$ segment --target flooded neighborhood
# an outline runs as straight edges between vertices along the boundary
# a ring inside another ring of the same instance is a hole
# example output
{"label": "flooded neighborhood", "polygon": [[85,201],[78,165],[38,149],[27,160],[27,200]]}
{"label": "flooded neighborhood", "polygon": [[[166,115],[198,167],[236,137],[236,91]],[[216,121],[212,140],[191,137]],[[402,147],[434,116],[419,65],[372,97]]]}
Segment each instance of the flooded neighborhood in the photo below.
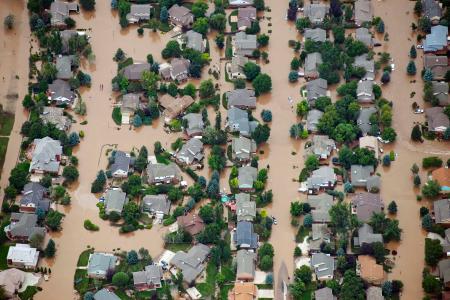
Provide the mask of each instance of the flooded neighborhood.
{"label": "flooded neighborhood", "polygon": [[449,38],[450,2],[445,0],[63,0],[1,0],[0,5],[0,149],[0,195],[2,202],[0,241],[0,299],[81,299],[85,300],[148,299],[370,299],[450,299],[450,161]]}

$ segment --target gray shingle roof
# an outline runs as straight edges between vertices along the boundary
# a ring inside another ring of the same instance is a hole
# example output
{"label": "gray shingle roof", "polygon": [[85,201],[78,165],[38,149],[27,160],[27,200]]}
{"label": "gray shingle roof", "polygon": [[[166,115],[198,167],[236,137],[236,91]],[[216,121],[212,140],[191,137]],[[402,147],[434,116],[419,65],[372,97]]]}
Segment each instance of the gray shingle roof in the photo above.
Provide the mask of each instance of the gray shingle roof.
{"label": "gray shingle roof", "polygon": [[72,67],[73,56],[69,55],[65,56],[58,56],[56,59],[56,67],[57,71],[56,78],[61,79],[67,80],[71,78],[73,76]]}
{"label": "gray shingle roof", "polygon": [[157,286],[161,285],[161,280],[163,276],[162,268],[158,265],[149,265],[147,266],[146,266],[144,271],[135,272],[131,273],[133,274],[133,279],[134,285],[145,284],[149,285],[150,286]]}
{"label": "gray shingle roof", "polygon": [[171,203],[168,198],[167,195],[163,194],[158,194],[160,195],[147,195],[142,199],[143,207],[143,211],[145,211],[153,213],[162,213],[166,215],[168,215],[171,207]]}
{"label": "gray shingle roof", "polygon": [[210,248],[203,244],[199,243],[191,248],[187,253],[182,251],[178,251],[169,263],[180,269],[183,275],[183,280],[189,284],[194,282],[197,277],[201,274],[204,269],[204,265],[203,264],[210,252]]}
{"label": "gray shingle roof", "polygon": [[359,28],[357,28],[356,31],[355,36],[356,40],[363,42],[368,48],[373,47],[374,43],[372,35],[368,29],[363,27]]}
{"label": "gray shingle roof", "polygon": [[372,165],[368,166],[356,165],[351,165],[351,182],[353,186],[358,187],[366,187],[367,185],[367,180],[371,175],[374,171],[374,167]]}
{"label": "gray shingle roof", "polygon": [[364,135],[370,132],[371,129],[370,118],[371,115],[377,112],[377,111],[376,107],[371,106],[373,107],[361,108],[357,121],[358,126],[363,134]]}
{"label": "gray shingle roof", "polygon": [[248,112],[244,110],[240,109],[236,107],[232,107],[228,110],[227,125],[227,126],[231,132],[239,132],[241,135],[246,136],[250,136],[253,131],[252,128],[251,122],[249,121]]}
{"label": "gray shingle roof", "polygon": [[303,35],[305,39],[309,39],[315,42],[325,42],[326,40],[326,32],[324,29],[318,28],[312,29],[308,28],[304,31]]}
{"label": "gray shingle roof", "polygon": [[60,1],[56,1],[51,3],[50,9],[51,17],[51,25],[54,26],[65,26],[65,19],[69,17],[70,10],[71,11],[77,11],[79,10],[78,5],[77,3],[71,3]]}
{"label": "gray shingle roof", "polygon": [[307,98],[308,101],[310,105],[314,104],[316,99],[323,96],[326,96],[328,87],[327,81],[321,78],[319,78],[314,80],[310,81],[306,84]]}
{"label": "gray shingle roof", "polygon": [[178,4],[175,4],[168,10],[171,22],[178,26],[187,27],[191,27],[192,24],[194,20],[194,16],[193,15],[189,9],[183,6],[179,6]]}
{"label": "gray shingle roof", "polygon": [[322,22],[329,11],[329,6],[325,4],[313,3],[312,4],[308,4],[304,6],[304,15],[309,18],[312,23],[317,24],[321,23]]}
{"label": "gray shingle roof", "polygon": [[374,286],[370,286],[367,290],[366,292],[367,300],[383,300],[385,299],[383,295],[382,294],[382,289],[379,287]]}
{"label": "gray shingle roof", "polygon": [[334,140],[329,138],[327,135],[314,135],[312,139],[311,147],[307,149],[309,151],[306,151],[305,156],[308,156],[312,154],[316,155],[319,159],[326,159],[330,156],[332,151],[336,148],[336,145]]}
{"label": "gray shingle roof", "polygon": [[311,132],[315,132],[318,130],[317,127],[319,121],[323,115],[323,112],[316,109],[313,109],[308,112],[306,123],[306,129]]}
{"label": "gray shingle roof", "polygon": [[256,202],[250,200],[250,195],[245,193],[240,193],[236,195],[236,207],[237,221],[253,221],[253,220],[256,216]]}
{"label": "gray shingle roof", "polygon": [[60,164],[60,160],[62,153],[62,147],[60,141],[54,140],[49,137],[45,137],[41,139],[35,139],[33,142],[34,150],[32,156],[32,160],[30,166],[30,171],[37,170],[53,173],[57,173],[59,169]]}
{"label": "gray shingle roof", "polygon": [[431,69],[431,70],[433,74],[433,78],[434,80],[438,80],[443,79],[448,69],[448,60],[446,56],[426,55],[424,55],[424,68],[426,68]]}
{"label": "gray shingle roof", "polygon": [[248,35],[244,32],[240,32],[236,33],[234,41],[234,46],[235,50],[234,55],[250,56],[252,55],[254,50],[257,49],[258,45],[256,37],[256,35]]}
{"label": "gray shingle roof", "polygon": [[123,207],[127,200],[126,195],[125,191],[124,193],[120,188],[116,189],[111,189],[106,192],[105,199],[105,210],[108,214],[113,211],[120,213],[122,212]]}
{"label": "gray shingle roof", "polygon": [[330,195],[326,193],[321,193],[323,194],[315,195],[308,195],[308,200],[307,200],[311,207],[312,208],[311,213],[314,222],[321,223],[327,223],[331,221],[331,218],[329,214],[329,210],[333,205],[333,196]]}
{"label": "gray shingle roof", "polygon": [[309,246],[311,251],[314,251],[319,252],[321,248],[322,243],[326,242],[326,243],[330,242],[331,234],[331,232],[327,224],[312,223],[312,233],[311,238],[309,241]]}
{"label": "gray shingle roof", "polygon": [[330,188],[334,186],[336,184],[337,178],[336,174],[334,173],[334,169],[328,166],[322,166],[318,169],[313,171],[310,177],[308,177],[307,182],[308,189],[313,189]]}
{"label": "gray shingle roof", "polygon": [[124,173],[128,173],[131,162],[131,158],[129,154],[125,152],[121,151],[116,151],[114,157],[114,163],[110,165],[110,170],[113,175],[113,177],[116,172]]}
{"label": "gray shingle roof", "polygon": [[243,166],[245,167],[240,167],[238,170],[238,176],[239,188],[242,189],[249,189],[253,188],[253,183],[256,181],[257,177],[257,172],[258,172],[256,168],[249,166]]}
{"label": "gray shingle roof", "polygon": [[434,201],[433,205],[434,207],[435,221],[438,225],[442,223],[446,224],[450,223],[450,199],[441,199],[443,200],[438,200]]}
{"label": "gray shingle roof", "polygon": [[374,84],[372,80],[365,80],[363,81],[359,81],[357,87],[357,100],[361,103],[370,103],[374,102],[375,98],[375,96],[373,92],[373,88]]}
{"label": "gray shingle roof", "polygon": [[114,255],[100,252],[95,252],[90,255],[88,264],[87,269],[88,274],[94,276],[105,276],[109,269],[110,270],[114,270],[117,259]]}
{"label": "gray shingle roof", "polygon": [[323,63],[321,54],[318,52],[313,52],[315,53],[310,53],[306,56],[304,68],[304,72],[306,77],[318,77],[319,75],[318,69],[319,65]]}
{"label": "gray shingle roof", "polygon": [[105,288],[102,289],[95,293],[94,298],[94,300],[120,300],[120,298],[113,292]]}
{"label": "gray shingle roof", "polygon": [[383,239],[382,234],[374,234],[373,231],[372,227],[366,223],[364,223],[358,230],[358,237],[355,237],[355,246],[361,246],[364,244],[371,244],[376,242],[380,242],[383,243]]}
{"label": "gray shingle roof", "polygon": [[238,160],[241,161],[246,161],[250,160],[253,153],[255,153],[256,149],[256,142],[251,139],[246,137],[240,136],[232,138],[232,142],[231,143],[233,158]]}
{"label": "gray shingle roof", "polygon": [[204,52],[205,48],[204,41],[203,43],[203,38],[202,34],[199,33],[192,30],[188,30],[190,31],[186,32],[186,38],[187,42],[186,47],[200,52]]}
{"label": "gray shingle roof", "polygon": [[131,4],[130,9],[130,13],[126,14],[126,19],[131,23],[135,23],[139,22],[143,20],[149,20],[150,18],[150,11],[152,7],[150,4]]}
{"label": "gray shingle roof", "polygon": [[439,260],[438,266],[439,272],[439,276],[442,280],[443,279],[445,285],[447,285],[450,280],[450,259],[444,259],[440,261]]}
{"label": "gray shingle roof", "polygon": [[256,253],[245,250],[241,250],[237,251],[237,258],[236,256],[237,264],[237,273],[236,275],[238,280],[240,280],[253,279],[255,275],[255,265],[257,258],[257,257]]}
{"label": "gray shingle roof", "polygon": [[245,75],[243,71],[243,69],[246,63],[249,61],[247,57],[239,55],[235,56],[233,56],[232,59],[230,69],[231,74],[234,76],[238,76],[245,77]]}
{"label": "gray shingle roof", "polygon": [[425,113],[428,123],[428,127],[429,131],[435,131],[444,132],[446,128],[450,127],[450,122],[448,117],[443,111],[443,107],[433,107],[425,109]]}
{"label": "gray shingle roof", "polygon": [[447,82],[443,82],[433,81],[432,82],[433,95],[439,100],[439,105],[442,106],[446,106],[450,104],[448,93],[448,91],[449,87]]}
{"label": "gray shingle roof", "polygon": [[255,91],[250,89],[238,89],[226,92],[226,95],[228,103],[228,108],[235,107],[242,108],[246,109],[249,108],[251,109],[256,107],[256,102]]}
{"label": "gray shingle roof", "polygon": [[382,212],[384,208],[384,204],[379,194],[369,193],[356,193],[352,199],[352,210],[356,215],[358,219],[364,222],[369,222],[373,214]]}
{"label": "gray shingle roof", "polygon": [[189,165],[195,162],[199,162],[204,159],[203,150],[203,143],[201,139],[195,138],[191,138],[188,142],[184,144],[180,150],[176,155],[177,160],[181,162]]}
{"label": "gray shingle roof", "polygon": [[147,167],[148,184],[151,184],[167,182],[171,183],[172,182],[177,182],[181,180],[181,173],[177,165],[173,163],[169,163],[168,165],[157,163],[158,164],[153,164],[149,163]]}
{"label": "gray shingle roof", "polygon": [[241,221],[237,223],[237,226],[236,231],[234,236],[234,240],[237,246],[241,248],[247,248],[256,249],[258,246],[258,236],[259,235],[254,232],[253,223],[246,221]]}
{"label": "gray shingle roof", "polygon": [[20,206],[28,206],[32,205],[36,208],[42,209],[45,213],[48,211],[50,204],[50,200],[44,197],[48,190],[40,184],[35,182],[30,182],[25,185],[22,194],[23,195],[20,201]]}
{"label": "gray shingle roof", "polygon": [[422,8],[424,15],[430,19],[440,19],[442,16],[442,10],[438,2],[434,0],[422,0]]}
{"label": "gray shingle roof", "polygon": [[312,255],[311,260],[311,267],[314,268],[314,271],[318,279],[332,278],[334,273],[335,267],[335,265],[334,258],[330,257],[330,256],[323,253],[316,253]]}
{"label": "gray shingle roof", "polygon": [[242,7],[238,9],[238,26],[237,24],[238,29],[247,28],[251,27],[252,22],[256,20],[257,15],[256,8],[254,7]]}
{"label": "gray shingle roof", "polygon": [[43,108],[43,111],[40,117],[42,117],[41,118],[45,124],[50,123],[55,125],[57,129],[64,131],[67,131],[71,126],[71,120],[66,116],[64,116],[64,110],[63,108],[47,106]]}
{"label": "gray shingle roof", "polygon": [[188,126],[189,127],[185,128],[187,135],[191,136],[196,135],[201,135],[203,132],[204,127],[204,123],[202,117],[200,113],[189,113],[182,117],[187,120]]}
{"label": "gray shingle roof", "polygon": [[137,109],[138,109],[140,101],[140,97],[138,94],[132,93],[128,93],[122,96],[121,114],[134,114]]}
{"label": "gray shingle roof", "polygon": [[44,227],[40,227],[36,224],[38,219],[36,214],[16,213],[12,213],[10,218],[11,222],[9,226],[9,235],[14,239],[17,237],[21,237],[27,239],[31,238],[35,234],[39,234],[45,237],[45,232],[46,232]]}
{"label": "gray shingle roof", "polygon": [[366,54],[362,54],[362,55],[355,57],[355,62],[353,63],[353,67],[361,67],[365,69],[366,73],[362,79],[373,80],[375,79],[375,64],[373,59],[368,59],[368,55]]}
{"label": "gray shingle roof", "polygon": [[122,74],[129,80],[140,80],[144,71],[149,71],[151,67],[149,63],[133,63],[133,64],[126,67],[121,70]]}
{"label": "gray shingle roof", "polygon": [[57,105],[67,104],[71,104],[73,103],[76,96],[74,92],[72,90],[69,83],[66,81],[59,79],[55,79],[48,87],[51,101],[55,101]]}
{"label": "gray shingle roof", "polygon": [[368,22],[372,21],[373,17],[373,11],[372,4],[370,0],[357,0],[354,5],[354,8],[355,22],[358,26],[362,25],[364,22]]}
{"label": "gray shingle roof", "polygon": [[329,288],[327,287],[316,290],[314,293],[315,297],[315,300],[333,300],[337,298],[332,294],[332,290]]}

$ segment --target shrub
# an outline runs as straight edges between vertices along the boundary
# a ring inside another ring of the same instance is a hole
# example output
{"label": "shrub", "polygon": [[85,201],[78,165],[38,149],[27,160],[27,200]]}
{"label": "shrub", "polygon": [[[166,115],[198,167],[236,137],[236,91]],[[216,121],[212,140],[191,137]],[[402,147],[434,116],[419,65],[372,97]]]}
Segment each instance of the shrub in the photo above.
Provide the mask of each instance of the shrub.
{"label": "shrub", "polygon": [[8,15],[7,15],[4,20],[4,26],[9,30],[10,30],[14,27],[15,19],[14,15],[10,15],[12,14]]}
{"label": "shrub", "polygon": [[261,113],[261,117],[264,122],[271,122],[272,120],[272,112],[269,110],[263,109]]}
{"label": "shrub", "polygon": [[143,35],[144,31],[145,30],[141,27],[140,26],[137,30],[138,35],[141,36]]}
{"label": "shrub", "polygon": [[116,124],[117,125],[121,125],[122,123],[122,116],[121,112],[120,107],[114,107],[113,111],[112,112],[112,117],[114,121]]}
{"label": "shrub", "polygon": [[95,0],[81,0],[79,1],[81,6],[84,10],[88,10],[89,11],[94,10],[95,6]]}
{"label": "shrub", "polygon": [[123,287],[127,285],[129,280],[129,276],[124,272],[118,272],[114,274],[112,278],[112,284],[118,287]]}
{"label": "shrub", "polygon": [[398,209],[397,206],[396,202],[395,201],[391,201],[388,206],[388,210],[390,214],[396,214]]}
{"label": "shrub", "polygon": [[407,66],[407,74],[410,75],[415,75],[417,70],[414,61],[410,61]]}
{"label": "shrub", "polygon": [[298,81],[299,76],[297,71],[291,71],[288,76],[289,82],[292,82],[290,83]]}
{"label": "shrub", "polygon": [[429,157],[423,158],[422,163],[422,167],[425,168],[438,168],[442,166],[443,162],[441,158],[434,156]]}
{"label": "shrub", "polygon": [[83,225],[86,230],[93,231],[98,231],[99,229],[100,228],[89,220],[87,220],[89,219],[85,220]]}

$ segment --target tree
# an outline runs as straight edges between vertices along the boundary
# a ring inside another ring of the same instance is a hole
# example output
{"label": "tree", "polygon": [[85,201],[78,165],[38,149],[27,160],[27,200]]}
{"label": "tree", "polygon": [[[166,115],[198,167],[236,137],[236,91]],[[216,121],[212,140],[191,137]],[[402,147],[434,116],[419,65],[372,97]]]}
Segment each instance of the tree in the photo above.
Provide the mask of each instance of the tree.
{"label": "tree", "polygon": [[424,16],[420,18],[418,22],[418,26],[419,30],[425,33],[430,33],[431,31],[432,22],[431,21],[428,17]]}
{"label": "tree", "polygon": [[65,179],[66,182],[71,183],[77,180],[79,176],[79,173],[76,167],[70,165],[65,167],[64,167],[62,175]]}
{"label": "tree", "polygon": [[273,258],[269,256],[265,255],[267,256],[262,256],[259,263],[259,268],[263,271],[270,271],[272,269],[273,265]]}
{"label": "tree", "polygon": [[424,186],[423,185],[422,192],[423,196],[429,198],[434,198],[438,196],[441,190],[441,188],[439,184],[436,180],[428,180]]}
{"label": "tree", "polygon": [[295,21],[297,17],[298,6],[298,2],[296,0],[293,0],[289,1],[289,7],[287,12],[287,16],[288,20],[293,21]]}
{"label": "tree", "polygon": [[291,62],[290,67],[291,65],[291,70],[298,70],[300,66],[300,60],[296,57],[294,57]]}
{"label": "tree", "polygon": [[68,138],[68,144],[73,147],[74,146],[78,145],[80,142],[79,136],[78,133],[74,132],[70,133],[70,134]]}
{"label": "tree", "polygon": [[57,211],[51,210],[47,215],[45,219],[45,223],[52,231],[56,231],[60,230],[61,223],[64,216],[65,215]]}
{"label": "tree", "polygon": [[192,27],[193,30],[203,35],[206,35],[209,29],[209,23],[207,18],[198,18],[194,23]]}
{"label": "tree", "polygon": [[196,0],[192,6],[191,11],[195,18],[199,18],[204,17],[207,10],[208,10],[208,6],[207,2],[200,0]]}
{"label": "tree", "polygon": [[294,283],[290,284],[289,288],[290,290],[290,292],[294,298],[295,299],[302,299],[304,296],[306,291],[306,287],[304,283],[301,281],[295,281]]}
{"label": "tree", "polygon": [[80,0],[80,4],[83,9],[89,11],[94,10],[95,6],[95,0]]}
{"label": "tree", "polygon": [[272,112],[269,110],[263,109],[261,112],[261,117],[264,122],[271,122],[272,120]]}
{"label": "tree", "polygon": [[391,201],[388,206],[388,210],[390,214],[396,214],[397,212],[397,205],[395,201]]}
{"label": "tree", "polygon": [[139,218],[141,214],[141,212],[139,206],[134,202],[130,201],[128,203],[124,205],[122,214],[123,216],[123,218],[126,224],[132,224],[136,223]]}
{"label": "tree", "polygon": [[435,267],[443,255],[443,248],[439,240],[435,239],[426,238],[425,241],[425,262],[429,265],[433,267]]}
{"label": "tree", "polygon": [[341,6],[341,4],[340,0],[332,0],[330,4],[330,13],[333,17],[338,18],[340,18],[343,14]]}
{"label": "tree", "polygon": [[164,23],[167,23],[169,16],[168,10],[166,6],[163,6],[160,11],[160,21]]}
{"label": "tree", "polygon": [[410,61],[407,66],[407,74],[410,75],[415,75],[416,73],[416,67],[414,61]]}
{"label": "tree", "polygon": [[200,98],[208,98],[214,96],[215,92],[214,84],[213,83],[211,79],[203,81],[202,81],[199,88],[199,92]]}
{"label": "tree", "polygon": [[385,31],[385,25],[383,20],[380,20],[377,25],[376,27],[376,31],[379,33],[384,33]]}
{"label": "tree", "polygon": [[4,20],[4,26],[9,30],[10,30],[14,27],[15,19],[14,15],[10,14],[6,16]]}
{"label": "tree", "polygon": [[415,163],[414,163],[411,168],[412,169],[410,169],[413,174],[417,174],[419,171],[419,166]]}
{"label": "tree", "polygon": [[438,168],[442,166],[443,162],[439,157],[435,156],[429,156],[431,157],[427,157],[423,158],[422,163],[422,167],[425,168]]}
{"label": "tree", "polygon": [[75,20],[69,17],[65,19],[64,18],[64,22],[69,29],[74,28],[76,24]]}
{"label": "tree", "polygon": [[303,225],[307,228],[311,228],[311,227],[313,223],[313,218],[311,214],[306,214],[303,220]]}
{"label": "tree", "polygon": [[306,100],[302,100],[304,101],[298,102],[296,108],[296,112],[297,116],[301,117],[302,118],[307,115],[309,108],[308,102]]}
{"label": "tree", "polygon": [[130,265],[136,265],[139,261],[138,255],[136,251],[134,250],[132,250],[127,253],[127,263]]}
{"label": "tree", "polygon": [[289,82],[293,83],[294,82],[298,81],[299,76],[297,71],[292,71],[290,72],[289,73],[288,78]]}
{"label": "tree", "polygon": [[[221,13],[217,14],[213,14],[210,18],[209,21],[209,24],[211,28],[220,32],[226,31],[225,30],[226,26],[226,22],[227,20],[225,15]],[[216,37],[216,41],[217,43],[217,39]]]}
{"label": "tree", "polygon": [[422,225],[422,229],[423,228],[428,231],[430,231],[432,229],[433,225],[433,220],[430,214],[428,213],[422,217],[422,222],[421,220]]}
{"label": "tree", "polygon": [[225,39],[223,34],[218,34],[215,39],[216,44],[219,49],[223,49],[225,45]]}
{"label": "tree", "polygon": [[410,49],[410,50],[409,54],[410,58],[415,59],[417,56],[417,51],[415,46],[413,44]]}
{"label": "tree", "polygon": [[260,74],[261,70],[260,66],[255,63],[251,62],[247,62],[244,66],[243,71],[247,79],[247,80],[252,81]]}
{"label": "tree", "polygon": [[28,180],[28,175],[29,175],[28,171],[30,166],[29,162],[22,162],[18,164],[11,170],[11,171],[9,179],[9,184],[14,187],[17,191],[22,191],[24,187]]}
{"label": "tree", "polygon": [[159,75],[151,71],[145,70],[142,74],[141,85],[143,89],[149,92],[152,91],[156,90],[157,86],[157,83],[160,79]]}
{"label": "tree", "polygon": [[255,79],[253,80],[252,84],[256,94],[259,95],[266,93],[271,91],[272,87],[272,81],[270,76],[266,74],[262,73],[257,75]]}
{"label": "tree", "polygon": [[386,84],[390,82],[390,73],[388,71],[384,71],[381,78],[381,82],[384,84]]}
{"label": "tree", "polygon": [[432,69],[426,68],[424,72],[423,79],[426,82],[431,82],[433,79],[433,74],[431,70]]}
{"label": "tree", "polygon": [[302,266],[294,271],[294,280],[296,281],[300,281],[306,284],[307,285],[311,283],[312,281],[312,271],[310,267],[306,265],[302,265]]}
{"label": "tree", "polygon": [[442,285],[440,280],[435,276],[431,274],[427,268],[425,268],[423,272],[422,285],[422,287],[426,293],[435,294],[435,295],[440,293],[442,289]]}
{"label": "tree", "polygon": [[165,48],[162,50],[161,54],[164,59],[167,59],[173,57],[180,57],[182,52],[182,51],[178,42],[174,40],[172,40],[167,43]]}
{"label": "tree", "polygon": [[343,232],[347,231],[350,225],[350,211],[348,206],[344,203],[338,203],[334,205],[333,205],[329,211],[331,219],[331,222],[338,232]]}
{"label": "tree", "polygon": [[112,284],[118,287],[124,287],[128,284],[129,280],[129,276],[124,272],[118,272],[114,274],[112,278]]}
{"label": "tree", "polygon": [[266,124],[263,125],[259,124],[258,125],[252,134],[252,137],[258,145],[264,143],[269,139],[270,135],[270,127]]}
{"label": "tree", "polygon": [[311,26],[311,22],[308,17],[305,17],[297,19],[296,23],[296,27],[302,34],[306,28],[310,28]]}
{"label": "tree", "polygon": [[341,26],[334,26],[332,29],[334,40],[334,41],[336,44],[340,44],[344,43],[345,39],[345,28]]}
{"label": "tree", "polygon": [[391,142],[395,141],[397,135],[395,131],[392,127],[388,127],[384,129],[382,133],[381,138],[386,141]]}
{"label": "tree", "polygon": [[416,0],[414,7],[414,13],[418,16],[420,16],[422,13],[423,8],[422,3],[422,1],[420,0]]}
{"label": "tree", "polygon": [[142,146],[139,152],[139,154],[136,160],[135,161],[134,168],[136,171],[141,172],[145,169],[147,165],[148,155],[148,151],[146,147],[144,146]]}
{"label": "tree", "polygon": [[50,239],[48,242],[46,247],[44,251],[45,256],[51,258],[55,256],[56,251],[56,247],[55,243],[53,239]]}
{"label": "tree", "polygon": [[353,270],[348,270],[344,273],[343,282],[342,280],[341,290],[338,297],[342,300],[365,300],[364,285],[362,279],[358,276],[356,274]]}
{"label": "tree", "polygon": [[269,36],[265,34],[261,34],[257,36],[257,41],[260,47],[261,46],[267,46],[269,42]]}
{"label": "tree", "polygon": [[412,130],[411,135],[411,140],[416,141],[421,141],[422,139],[422,133],[419,125],[415,125]]}
{"label": "tree", "polygon": [[199,211],[199,215],[206,224],[212,223],[214,220],[214,210],[212,206],[210,205],[205,205],[201,207]]}
{"label": "tree", "polygon": [[255,8],[259,11],[263,11],[265,8],[265,1],[263,0],[255,0],[254,3]]}
{"label": "tree", "polygon": [[30,246],[34,248],[41,249],[42,244],[44,240],[44,235],[39,233],[34,233],[30,238]]}
{"label": "tree", "polygon": [[334,131],[332,135],[337,142],[342,143],[349,143],[356,139],[358,131],[357,127],[350,123],[341,123],[340,122],[334,130]]}

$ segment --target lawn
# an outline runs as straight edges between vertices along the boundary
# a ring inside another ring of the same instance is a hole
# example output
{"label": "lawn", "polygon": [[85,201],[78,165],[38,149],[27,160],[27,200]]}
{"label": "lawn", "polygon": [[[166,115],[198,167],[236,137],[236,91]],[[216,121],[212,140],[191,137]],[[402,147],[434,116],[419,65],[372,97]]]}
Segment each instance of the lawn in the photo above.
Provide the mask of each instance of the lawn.
{"label": "lawn", "polygon": [[126,294],[124,290],[119,289],[115,291],[116,295],[122,300],[131,300],[131,298]]}
{"label": "lawn", "polygon": [[303,242],[304,238],[309,235],[310,231],[311,230],[303,226],[300,226],[295,238],[296,242],[299,243]]}
{"label": "lawn", "polygon": [[231,18],[234,16],[238,17],[237,16],[238,14],[238,10],[235,10],[231,12],[228,18],[228,22],[229,22],[231,28],[231,32],[236,32],[238,28],[237,27],[237,22],[231,22]]}
{"label": "lawn", "polygon": [[233,285],[231,284],[229,285],[225,285],[221,287],[219,294],[219,299],[222,300],[228,300],[228,293],[233,287]]}
{"label": "lawn", "polygon": [[179,243],[177,244],[165,244],[164,248],[173,252],[183,251],[187,252],[192,246],[192,244],[188,243]]}
{"label": "lawn", "polygon": [[210,261],[207,266],[206,273],[206,278],[205,282],[197,284],[197,288],[204,298],[205,298],[214,294],[216,287],[216,278],[218,271],[216,265]]}
{"label": "lawn", "polygon": [[9,139],[8,137],[0,137],[0,174],[4,163],[7,149],[8,145]]}
{"label": "lawn", "polygon": [[77,269],[74,276],[74,287],[82,296],[88,290],[89,284],[89,279],[87,276],[87,270],[83,269]]}
{"label": "lawn", "polygon": [[34,286],[28,286],[24,292],[20,293],[19,294],[19,298],[22,300],[29,300],[33,299],[33,296],[38,292],[38,288]]}
{"label": "lawn", "polygon": [[83,267],[88,265],[89,257],[92,252],[93,254],[93,250],[89,249],[87,249],[80,254],[77,264],[78,267]]}
{"label": "lawn", "polygon": [[3,270],[7,269],[7,260],[6,260],[8,252],[10,245],[8,244],[4,244],[0,246],[0,269]]}
{"label": "lawn", "polygon": [[12,130],[14,123],[15,116],[12,114],[7,113],[3,112],[0,112],[0,136],[9,136]]}

